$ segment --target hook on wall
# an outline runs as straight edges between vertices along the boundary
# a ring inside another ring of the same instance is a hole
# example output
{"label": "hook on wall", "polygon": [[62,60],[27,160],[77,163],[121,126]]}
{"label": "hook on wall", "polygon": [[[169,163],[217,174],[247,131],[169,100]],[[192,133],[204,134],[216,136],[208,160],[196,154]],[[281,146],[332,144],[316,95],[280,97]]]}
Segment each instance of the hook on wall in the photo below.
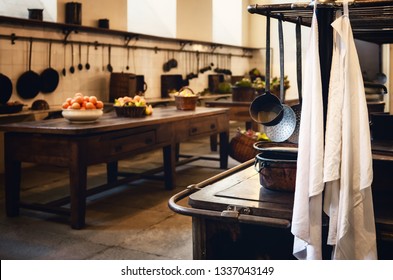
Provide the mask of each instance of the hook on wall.
{"label": "hook on wall", "polygon": [[14,45],[15,43],[15,41],[17,38],[14,32],[13,34],[12,32],[11,37],[11,44]]}
{"label": "hook on wall", "polygon": [[131,40],[135,38],[135,42],[136,41],[140,38],[139,37],[138,35],[126,35],[124,39],[125,43],[125,47],[129,47],[128,46]]}
{"label": "hook on wall", "polygon": [[192,41],[179,41],[180,47],[180,49],[178,50],[182,51],[185,47],[187,44],[192,45]]}
{"label": "hook on wall", "polygon": [[67,40],[70,34],[71,34],[74,30],[76,34],[77,33],[76,30],[71,29],[67,28],[68,29],[63,29],[63,34],[65,34],[65,36],[63,42],[65,44],[67,44]]}

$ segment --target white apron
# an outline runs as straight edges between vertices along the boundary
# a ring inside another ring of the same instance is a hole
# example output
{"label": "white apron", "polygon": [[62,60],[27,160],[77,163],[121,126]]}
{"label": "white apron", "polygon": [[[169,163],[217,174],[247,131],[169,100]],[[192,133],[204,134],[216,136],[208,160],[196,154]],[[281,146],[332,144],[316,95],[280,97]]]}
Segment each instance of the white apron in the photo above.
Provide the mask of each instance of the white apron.
{"label": "white apron", "polygon": [[293,212],[291,231],[294,236],[294,242],[293,255],[299,259],[322,259],[321,246],[321,226],[323,179],[323,111],[322,90],[320,68],[318,42],[318,26],[315,12],[315,8],[317,4],[315,0],[314,14],[313,14],[309,44],[306,62],[304,69],[303,94],[301,120],[299,131],[296,183]]}
{"label": "white apron", "polygon": [[373,176],[372,169],[372,157],[368,115],[363,80],[348,14],[348,0],[344,4],[344,14],[332,23],[334,36],[333,55],[332,60],[325,141],[324,174],[325,187],[324,210],[330,219],[329,224],[328,244],[334,245],[333,259],[377,259],[374,215],[372,200],[371,185]]}

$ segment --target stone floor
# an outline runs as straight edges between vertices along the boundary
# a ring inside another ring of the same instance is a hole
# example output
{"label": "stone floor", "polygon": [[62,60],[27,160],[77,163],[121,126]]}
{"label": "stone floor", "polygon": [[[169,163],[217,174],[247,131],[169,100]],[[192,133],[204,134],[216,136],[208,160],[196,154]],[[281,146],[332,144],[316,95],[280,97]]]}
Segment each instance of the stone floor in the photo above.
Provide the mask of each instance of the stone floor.
{"label": "stone floor", "polygon": [[[168,198],[182,190],[190,184],[199,182],[223,171],[216,161],[200,160],[177,167],[177,186],[171,191],[165,190],[163,181],[142,179],[88,198],[85,229],[75,230],[70,228],[68,218],[50,214],[22,209],[19,217],[9,218],[5,215],[3,174],[0,175],[0,255],[1,260],[24,259],[56,259],[67,260],[100,259],[109,260],[128,259],[132,260],[161,259],[192,259],[192,247],[191,218],[174,213],[167,206]],[[24,166],[21,196],[23,200],[44,202],[67,194],[68,175],[65,169],[45,166]],[[158,150],[152,153],[138,155],[131,161],[121,161],[119,165],[121,170],[140,171],[162,165],[162,151]],[[201,138],[181,145],[181,153],[190,154],[217,155],[209,150],[209,138]],[[105,182],[105,165],[90,166],[88,184],[92,186]],[[231,123],[231,137],[241,124]],[[229,157],[229,167],[237,166],[238,162]]]}

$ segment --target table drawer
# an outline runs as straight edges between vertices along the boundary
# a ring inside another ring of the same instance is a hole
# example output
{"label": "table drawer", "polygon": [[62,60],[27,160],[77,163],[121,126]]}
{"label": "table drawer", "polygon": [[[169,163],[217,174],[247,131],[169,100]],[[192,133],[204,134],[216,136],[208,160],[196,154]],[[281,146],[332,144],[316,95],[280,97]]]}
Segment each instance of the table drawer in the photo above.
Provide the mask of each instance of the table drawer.
{"label": "table drawer", "polygon": [[208,134],[210,134],[217,131],[218,130],[217,121],[216,117],[206,117],[196,120],[191,120],[189,125],[189,136],[195,136],[207,133]]}
{"label": "table drawer", "polygon": [[154,145],[156,141],[155,138],[155,131],[148,131],[142,133],[134,134],[120,135],[112,138],[108,143],[110,150],[110,154],[124,153],[132,151],[149,146]]}
{"label": "table drawer", "polygon": [[92,153],[94,151],[100,153],[100,158],[107,157],[117,157],[122,155],[127,156],[127,154],[140,150],[144,148],[152,146],[156,144],[156,134],[155,130],[149,130],[136,133],[131,131],[123,131],[118,133],[102,136],[98,141],[94,142],[89,145],[89,149]]}

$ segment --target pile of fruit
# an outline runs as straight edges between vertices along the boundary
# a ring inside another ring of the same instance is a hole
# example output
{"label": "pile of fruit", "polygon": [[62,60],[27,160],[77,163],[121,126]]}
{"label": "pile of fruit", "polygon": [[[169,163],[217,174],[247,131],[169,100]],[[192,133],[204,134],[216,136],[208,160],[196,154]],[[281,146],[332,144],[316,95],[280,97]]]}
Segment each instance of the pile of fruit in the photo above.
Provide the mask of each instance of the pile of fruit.
{"label": "pile of fruit", "polygon": [[242,134],[248,137],[257,141],[270,141],[270,140],[266,134],[267,133],[262,132],[254,131],[250,129],[246,130],[241,130],[239,127],[238,129],[238,133]]}
{"label": "pile of fruit", "polygon": [[187,87],[184,87],[179,90],[179,91],[174,94],[174,96],[190,97],[194,97],[198,96],[193,92],[193,90]]}
{"label": "pile of fruit", "polygon": [[104,103],[100,100],[98,100],[96,96],[86,96],[81,93],[77,93],[71,98],[72,97],[67,98],[65,102],[62,104],[62,108],[65,109],[90,110],[95,109],[103,109],[104,105]]}
{"label": "pile of fruit", "polygon": [[144,97],[137,95],[136,95],[133,97],[126,96],[115,99],[114,104],[115,107],[145,107],[144,115],[150,115],[153,113],[153,109],[151,105],[147,103]]}

